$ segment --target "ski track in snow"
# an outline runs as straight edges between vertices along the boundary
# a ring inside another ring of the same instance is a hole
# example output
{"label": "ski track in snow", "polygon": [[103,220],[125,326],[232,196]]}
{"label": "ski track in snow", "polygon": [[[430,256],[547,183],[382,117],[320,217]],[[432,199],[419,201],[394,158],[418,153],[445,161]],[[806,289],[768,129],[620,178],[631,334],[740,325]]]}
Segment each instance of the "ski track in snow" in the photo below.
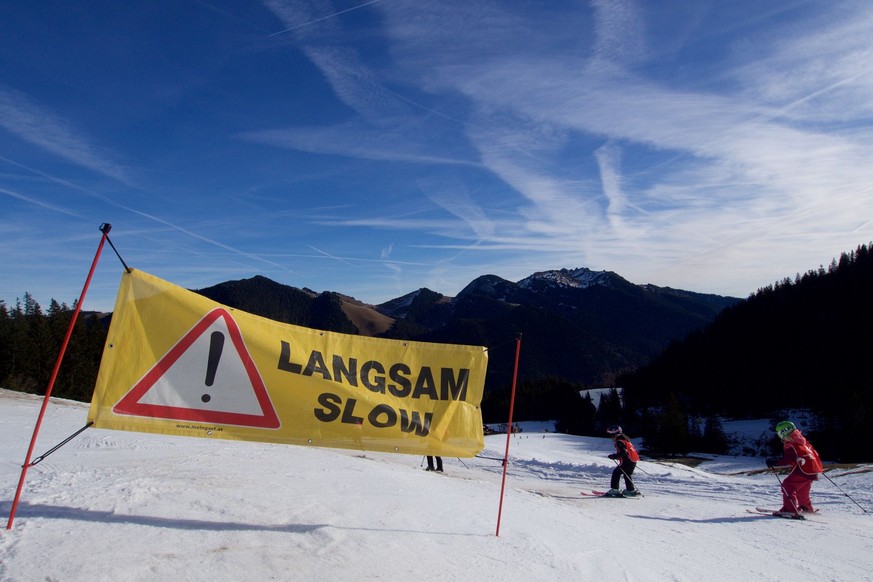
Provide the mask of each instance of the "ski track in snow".
{"label": "ski track in snow", "polygon": [[[1,581],[238,580],[466,580],[497,576],[506,580],[872,580],[873,521],[827,480],[813,484],[813,500],[821,511],[806,521],[781,520],[747,513],[754,506],[776,507],[781,501],[773,473],[743,474],[762,467],[762,459],[719,457],[711,462],[718,470],[642,460],[633,478],[645,497],[637,499],[584,498],[580,491],[607,488],[613,466],[609,439],[526,432],[512,436],[499,538],[495,535],[506,435],[488,435],[485,450],[475,459],[444,459],[446,474],[425,473],[421,457],[121,432],[90,429],[29,471],[13,529],[0,534],[0,577]],[[0,390],[0,514],[8,516],[41,398]],[[35,455],[39,455],[83,426],[88,405],[53,399],[44,420]],[[832,471],[831,477],[869,511],[873,511],[872,472]]]}

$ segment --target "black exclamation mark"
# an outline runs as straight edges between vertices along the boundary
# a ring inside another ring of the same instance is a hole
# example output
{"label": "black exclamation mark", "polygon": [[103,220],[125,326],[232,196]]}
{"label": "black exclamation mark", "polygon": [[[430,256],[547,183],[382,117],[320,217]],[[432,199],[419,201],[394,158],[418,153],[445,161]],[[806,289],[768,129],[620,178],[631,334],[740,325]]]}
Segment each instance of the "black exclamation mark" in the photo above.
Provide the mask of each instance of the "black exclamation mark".
{"label": "black exclamation mark", "polygon": [[[205,381],[205,385],[208,387],[213,385],[219,361],[222,353],[225,337],[223,333],[219,331],[214,331],[211,335],[210,347],[208,357],[207,369]],[[200,398],[204,403],[209,402],[211,396],[207,393]]]}

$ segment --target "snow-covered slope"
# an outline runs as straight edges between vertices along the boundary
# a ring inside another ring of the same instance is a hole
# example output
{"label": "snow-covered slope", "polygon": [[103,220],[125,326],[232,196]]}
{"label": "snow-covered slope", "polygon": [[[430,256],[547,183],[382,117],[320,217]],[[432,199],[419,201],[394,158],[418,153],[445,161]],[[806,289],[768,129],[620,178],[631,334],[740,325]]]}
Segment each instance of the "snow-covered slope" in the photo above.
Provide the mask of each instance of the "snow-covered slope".
{"label": "snow-covered slope", "polygon": [[[743,470],[762,467],[759,459],[721,457],[696,468],[642,461],[635,478],[645,497],[637,499],[582,498],[580,490],[608,487],[610,441],[527,431],[511,437],[510,458],[499,538],[496,534],[505,435],[486,436],[486,450],[476,459],[445,459],[446,474],[423,472],[421,457],[198,439],[90,429],[29,471],[13,529],[0,532],[0,581],[241,580],[528,580],[843,580],[872,580],[873,520],[847,498],[846,493],[872,512],[871,472],[835,470],[828,474],[843,490],[824,480],[813,485],[813,499],[822,512],[803,522],[751,515],[745,509],[778,504],[778,482],[772,473],[745,475]],[[0,513],[5,524],[40,403],[36,397],[0,390]],[[55,399],[49,407],[35,454],[42,453],[85,424],[87,405]]]}

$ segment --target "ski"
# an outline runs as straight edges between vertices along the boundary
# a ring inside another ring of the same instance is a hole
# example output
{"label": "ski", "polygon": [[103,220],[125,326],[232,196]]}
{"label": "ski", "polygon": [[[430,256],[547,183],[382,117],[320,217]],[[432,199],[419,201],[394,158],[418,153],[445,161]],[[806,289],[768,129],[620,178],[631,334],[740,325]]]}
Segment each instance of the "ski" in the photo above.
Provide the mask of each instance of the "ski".
{"label": "ski", "polygon": [[632,496],[627,496],[623,495],[617,496],[611,496],[607,495],[605,491],[592,490],[590,491],[584,491],[580,492],[580,495],[586,497],[597,497],[621,499],[628,499],[640,497],[640,495]]}
{"label": "ski", "polygon": [[788,519],[805,520],[806,518],[802,515],[791,512],[782,512],[766,508],[756,507],[757,508],[746,510],[750,513],[757,515],[767,516]]}
{"label": "ski", "polygon": [[583,491],[579,493],[583,496],[600,497],[605,495],[605,492],[601,491],[594,490],[590,491]]}

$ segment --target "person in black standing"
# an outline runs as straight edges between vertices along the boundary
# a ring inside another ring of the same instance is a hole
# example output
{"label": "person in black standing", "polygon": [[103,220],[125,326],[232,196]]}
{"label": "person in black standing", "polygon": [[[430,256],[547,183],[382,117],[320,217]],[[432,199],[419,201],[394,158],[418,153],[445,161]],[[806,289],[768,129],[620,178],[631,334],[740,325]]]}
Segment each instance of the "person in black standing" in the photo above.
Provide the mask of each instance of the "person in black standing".
{"label": "person in black standing", "polygon": [[426,471],[434,471],[443,472],[443,466],[442,459],[439,455],[435,457],[436,461],[436,469],[434,466],[434,457],[429,455],[427,457],[427,466]]}

